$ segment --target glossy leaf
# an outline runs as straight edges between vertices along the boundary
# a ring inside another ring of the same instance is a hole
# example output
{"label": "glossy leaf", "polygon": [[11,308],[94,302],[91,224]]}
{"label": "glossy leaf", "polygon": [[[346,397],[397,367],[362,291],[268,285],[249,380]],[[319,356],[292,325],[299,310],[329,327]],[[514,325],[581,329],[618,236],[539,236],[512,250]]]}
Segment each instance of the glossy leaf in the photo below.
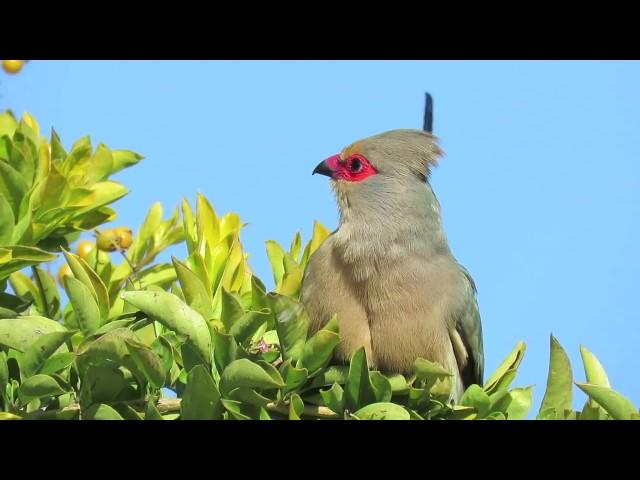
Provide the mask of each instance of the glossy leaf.
{"label": "glossy leaf", "polygon": [[60,331],[46,334],[37,339],[30,347],[25,350],[20,366],[23,377],[28,378],[37,373],[45,363],[76,331]]}
{"label": "glossy leaf", "polygon": [[379,403],[374,403],[366,406],[353,413],[359,420],[409,420],[410,416],[408,411],[400,405],[386,402],[381,402]]}
{"label": "glossy leaf", "polygon": [[361,407],[376,401],[375,391],[371,382],[364,347],[360,347],[353,355],[351,359],[349,371],[346,383],[344,388],[346,404],[347,408],[353,411]]}
{"label": "glossy leaf", "polygon": [[188,376],[187,386],[183,395],[181,405],[181,419],[186,420],[213,420],[222,418],[222,406],[220,402],[220,394],[211,376],[203,365],[199,365],[192,368]]}
{"label": "glossy leaf", "polygon": [[232,362],[228,365],[222,373],[220,383],[221,392],[225,394],[236,388],[242,387],[257,388],[279,388],[284,387],[284,381],[275,381],[263,368],[247,359],[240,359]]}
{"label": "glossy leaf", "polygon": [[141,310],[167,327],[187,337],[188,341],[192,343],[203,360],[211,365],[211,339],[208,326],[204,318],[174,295],[163,291],[131,291],[121,293],[121,298],[126,302]]}
{"label": "glossy leaf", "polygon": [[550,342],[550,360],[548,377],[546,391],[540,408],[540,412],[546,409],[554,408],[556,412],[561,412],[572,409],[573,380],[571,367],[568,356],[557,340],[552,335]]}

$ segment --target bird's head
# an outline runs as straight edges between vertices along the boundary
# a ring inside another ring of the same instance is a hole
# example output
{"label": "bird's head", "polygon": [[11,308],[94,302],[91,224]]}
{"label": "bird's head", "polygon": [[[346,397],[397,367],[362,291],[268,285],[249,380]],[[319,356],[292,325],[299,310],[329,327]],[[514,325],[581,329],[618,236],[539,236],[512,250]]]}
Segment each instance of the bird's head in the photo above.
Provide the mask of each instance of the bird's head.
{"label": "bird's head", "polygon": [[413,191],[423,191],[428,180],[431,167],[436,165],[442,152],[436,143],[436,139],[432,134],[419,130],[402,129],[389,131],[354,142],[339,153],[328,158],[316,166],[313,172],[330,177],[342,213],[351,208],[361,209],[373,206],[382,208],[390,214],[395,207],[401,207],[409,193]]}

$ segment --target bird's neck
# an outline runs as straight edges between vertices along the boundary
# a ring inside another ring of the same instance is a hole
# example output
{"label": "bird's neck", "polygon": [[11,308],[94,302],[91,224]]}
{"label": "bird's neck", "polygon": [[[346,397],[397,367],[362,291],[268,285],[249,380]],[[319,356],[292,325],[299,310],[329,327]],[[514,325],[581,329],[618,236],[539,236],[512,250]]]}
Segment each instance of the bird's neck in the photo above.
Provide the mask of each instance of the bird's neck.
{"label": "bird's neck", "polygon": [[414,185],[408,192],[406,186],[395,192],[389,189],[380,194],[375,190],[368,192],[336,192],[340,210],[340,225],[335,237],[336,246],[343,254],[344,260],[350,263],[366,260],[385,263],[392,262],[401,256],[417,253],[421,256],[451,255],[441,220],[439,204],[432,189],[428,183]]}

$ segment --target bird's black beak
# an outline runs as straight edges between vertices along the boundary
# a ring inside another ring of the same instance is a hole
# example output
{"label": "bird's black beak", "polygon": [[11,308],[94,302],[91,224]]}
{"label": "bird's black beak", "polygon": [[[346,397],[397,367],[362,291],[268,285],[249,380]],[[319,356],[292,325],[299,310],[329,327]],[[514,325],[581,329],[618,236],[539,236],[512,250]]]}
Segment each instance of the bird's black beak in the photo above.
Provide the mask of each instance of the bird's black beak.
{"label": "bird's black beak", "polygon": [[313,171],[312,175],[317,173],[318,174],[324,175],[330,177],[332,177],[334,173],[334,170],[329,167],[326,160],[324,160],[317,165]]}
{"label": "bird's black beak", "polygon": [[332,178],[336,172],[339,166],[340,158],[340,154],[334,155],[326,159],[317,165],[314,170],[312,174],[316,174],[316,173],[327,176]]}

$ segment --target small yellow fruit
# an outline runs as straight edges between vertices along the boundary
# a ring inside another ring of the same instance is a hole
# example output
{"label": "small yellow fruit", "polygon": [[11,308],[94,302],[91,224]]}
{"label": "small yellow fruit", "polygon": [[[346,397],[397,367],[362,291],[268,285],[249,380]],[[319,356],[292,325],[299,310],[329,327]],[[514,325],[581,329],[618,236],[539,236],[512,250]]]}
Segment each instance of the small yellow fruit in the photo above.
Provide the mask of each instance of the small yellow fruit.
{"label": "small yellow fruit", "polygon": [[16,74],[21,71],[24,65],[25,61],[23,60],[3,60],[3,68],[7,73],[12,74]]}
{"label": "small yellow fruit", "polygon": [[124,250],[128,249],[131,245],[133,240],[132,234],[132,230],[127,227],[118,227],[114,229],[114,231],[117,237],[117,242],[120,248]]}
{"label": "small yellow fruit", "polygon": [[111,252],[117,250],[118,246],[117,240],[117,236],[114,229],[106,229],[108,230],[99,231],[97,235],[97,241],[96,243],[99,250]]}
{"label": "small yellow fruit", "polygon": [[96,247],[95,243],[89,240],[85,240],[85,241],[80,242],[77,247],[76,252],[80,257],[86,260],[88,257],[91,251],[95,249]]}
{"label": "small yellow fruit", "polygon": [[58,281],[60,285],[60,286],[64,286],[63,281],[64,277],[69,276],[73,276],[71,269],[68,264],[63,264],[65,265],[62,265],[58,272]]}

